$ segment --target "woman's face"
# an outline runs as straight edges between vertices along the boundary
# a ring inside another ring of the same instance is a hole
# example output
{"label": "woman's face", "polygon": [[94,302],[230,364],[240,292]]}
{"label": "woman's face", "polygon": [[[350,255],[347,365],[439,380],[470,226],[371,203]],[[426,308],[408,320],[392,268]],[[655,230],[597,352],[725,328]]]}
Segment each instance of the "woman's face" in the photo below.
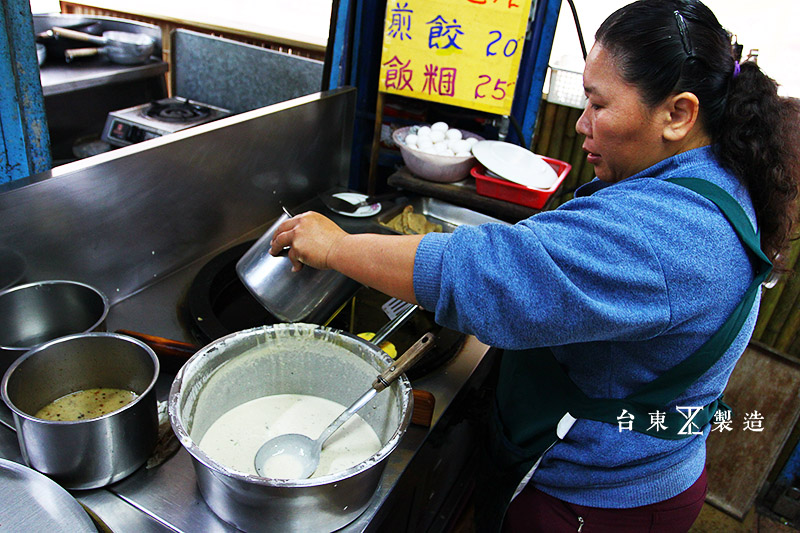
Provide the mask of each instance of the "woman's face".
{"label": "woman's face", "polygon": [[582,147],[587,154],[587,162],[594,166],[597,177],[604,182],[614,183],[624,179],[656,163],[669,156],[669,149],[662,136],[664,129],[664,115],[661,109],[648,109],[641,100],[638,89],[622,80],[614,60],[599,44],[595,44],[587,58],[583,78],[585,91],[588,102],[576,125],[576,131],[586,137]]}

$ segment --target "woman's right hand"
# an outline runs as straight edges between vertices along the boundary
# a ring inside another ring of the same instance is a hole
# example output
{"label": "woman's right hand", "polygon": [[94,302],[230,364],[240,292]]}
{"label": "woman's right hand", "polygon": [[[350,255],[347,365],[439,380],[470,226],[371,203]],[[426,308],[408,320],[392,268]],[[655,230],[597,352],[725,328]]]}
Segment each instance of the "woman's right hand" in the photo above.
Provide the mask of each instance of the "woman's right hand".
{"label": "woman's right hand", "polygon": [[414,262],[417,248],[424,235],[349,234],[329,219],[316,212],[307,212],[291,218],[279,225],[273,236],[270,253],[276,255],[288,247],[288,256],[292,263],[292,271],[298,271],[305,265],[318,269],[334,269],[358,282],[409,302],[416,303],[413,282]]}
{"label": "woman's right hand", "polygon": [[330,268],[328,260],[331,252],[339,241],[348,234],[331,220],[316,212],[307,212],[295,216],[282,223],[276,230],[272,238],[270,253],[275,256],[288,246],[288,256],[292,263],[294,271],[298,271],[305,265],[322,270]]}

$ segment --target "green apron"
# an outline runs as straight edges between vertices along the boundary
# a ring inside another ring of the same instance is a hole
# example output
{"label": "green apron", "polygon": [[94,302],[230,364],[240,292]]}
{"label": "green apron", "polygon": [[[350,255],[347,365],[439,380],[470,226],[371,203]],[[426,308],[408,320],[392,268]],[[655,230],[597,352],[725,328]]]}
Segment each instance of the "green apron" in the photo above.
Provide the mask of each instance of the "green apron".
{"label": "green apron", "polygon": [[[667,440],[685,438],[711,422],[721,403],[721,396],[698,412],[692,420],[693,426],[686,428],[688,416],[665,408],[717,362],[736,338],[751,310],[760,286],[770,273],[772,265],[760,248],[760,239],[740,205],[724,190],[705,180],[693,178],[673,178],[666,180],[690,189],[710,200],[719,207],[746,246],[759,261],[755,276],[739,304],[716,333],[692,355],[624,399],[593,399],[586,396],[572,381],[548,348],[504,352],[500,364],[496,396],[487,446],[488,459],[479,470],[475,502],[476,523],[481,531],[499,530],[506,510],[518,486],[546,451],[566,434],[574,421],[581,418],[618,425],[624,411],[633,415],[631,429]],[[651,413],[664,413],[663,425],[652,424]],[[533,398],[529,391],[537,391]]]}

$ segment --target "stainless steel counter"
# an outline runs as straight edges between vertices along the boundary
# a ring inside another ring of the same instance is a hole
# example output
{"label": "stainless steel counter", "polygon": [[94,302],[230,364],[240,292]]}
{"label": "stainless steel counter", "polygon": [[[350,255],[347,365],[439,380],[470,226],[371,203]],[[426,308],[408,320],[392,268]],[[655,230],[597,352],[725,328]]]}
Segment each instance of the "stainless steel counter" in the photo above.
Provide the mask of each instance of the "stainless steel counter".
{"label": "stainless steel counter", "polygon": [[[179,308],[197,272],[221,251],[261,235],[281,211],[279,206],[298,207],[321,191],[345,186],[349,170],[355,90],[339,89],[256,110],[66,165],[0,190],[0,214],[4,222],[0,245],[17,251],[28,261],[26,280],[72,279],[89,283],[105,292],[112,303],[106,325],[108,330],[126,329],[183,341],[194,341]],[[431,392],[436,399],[432,428],[412,426],[388,460],[380,486],[367,510],[343,531],[376,531],[388,520],[398,521],[414,532],[408,509],[438,512],[440,495],[451,490],[452,471],[464,466],[470,445],[458,431],[448,433],[463,391],[481,381],[487,347],[471,337],[457,355],[446,364],[412,383],[414,387]],[[209,532],[234,530],[211,512],[199,494],[190,455],[182,449],[154,469],[142,468],[126,479],[106,488],[72,493],[113,532]],[[0,424],[0,457],[22,462],[14,430]],[[165,400],[173,377],[162,373],[157,389],[160,400]],[[349,232],[367,221],[338,217]]]}
{"label": "stainless steel counter", "polygon": [[[113,532],[154,532],[165,531],[196,532],[237,531],[221,520],[206,506],[198,490],[190,455],[181,447],[177,453],[153,469],[142,468],[126,479],[103,489],[87,491],[73,491],[73,495],[98,519]],[[414,387],[431,392],[436,399],[432,428],[411,425],[396,450],[390,455],[379,487],[366,511],[355,521],[341,531],[349,532],[377,531],[391,510],[391,502],[399,482],[408,472],[415,457],[425,445],[427,439],[458,395],[475,374],[489,348],[470,336],[461,351],[446,365],[412,383]],[[176,302],[186,290],[200,264],[194,264],[165,278],[143,291],[112,306],[107,322],[107,330],[132,329],[152,332],[157,324],[158,334],[179,340],[192,341],[176,316]],[[5,427],[0,427],[0,457],[22,463],[15,432]],[[164,402],[173,376],[162,374],[159,383],[159,398]]]}

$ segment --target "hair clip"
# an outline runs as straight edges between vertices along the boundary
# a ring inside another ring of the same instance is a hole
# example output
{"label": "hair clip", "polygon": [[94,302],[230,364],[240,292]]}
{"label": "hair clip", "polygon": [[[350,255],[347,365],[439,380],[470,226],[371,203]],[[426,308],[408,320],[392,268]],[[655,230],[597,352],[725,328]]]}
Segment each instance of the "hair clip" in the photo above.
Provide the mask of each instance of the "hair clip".
{"label": "hair clip", "polygon": [[691,42],[687,25],[685,20],[682,14],[676,9],[674,12],[681,39],[682,44],[685,52],[689,57],[693,57],[693,48]]}
{"label": "hair clip", "polygon": [[740,63],[734,59],[734,69],[732,74],[732,78],[734,79],[739,76],[740,70]]}

